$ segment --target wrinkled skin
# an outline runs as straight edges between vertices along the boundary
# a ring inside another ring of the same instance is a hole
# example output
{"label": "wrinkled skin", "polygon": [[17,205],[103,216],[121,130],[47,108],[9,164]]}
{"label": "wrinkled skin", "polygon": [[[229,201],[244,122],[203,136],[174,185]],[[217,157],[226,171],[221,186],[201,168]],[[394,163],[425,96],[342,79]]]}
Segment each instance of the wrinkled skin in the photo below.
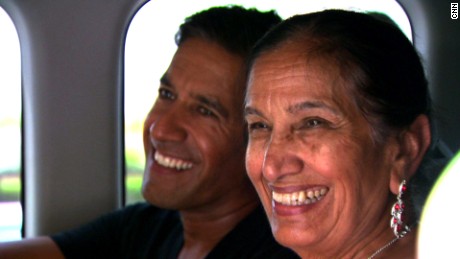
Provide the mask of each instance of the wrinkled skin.
{"label": "wrinkled skin", "polygon": [[[285,44],[275,51],[262,54],[253,65],[249,79],[245,117],[248,124],[249,140],[246,158],[246,165],[249,176],[257,191],[269,218],[272,230],[279,243],[291,248],[304,258],[337,258],[366,257],[393,238],[388,224],[390,219],[389,212],[393,198],[390,191],[391,182],[395,182],[394,176],[401,173],[403,165],[399,158],[401,147],[396,138],[390,137],[382,144],[377,144],[373,141],[371,126],[353,100],[347,82],[341,79],[338,69],[324,59],[300,55],[295,45]],[[309,204],[289,205],[273,200],[273,192],[283,197],[294,197],[292,193],[310,190],[323,190],[323,194],[318,201]]]}

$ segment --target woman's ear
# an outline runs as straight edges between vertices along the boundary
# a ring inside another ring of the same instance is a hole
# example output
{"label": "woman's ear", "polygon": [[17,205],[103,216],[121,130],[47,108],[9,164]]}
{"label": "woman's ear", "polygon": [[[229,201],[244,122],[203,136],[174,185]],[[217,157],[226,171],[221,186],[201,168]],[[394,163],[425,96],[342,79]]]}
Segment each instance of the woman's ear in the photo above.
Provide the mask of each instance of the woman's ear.
{"label": "woman's ear", "polygon": [[425,115],[419,115],[410,126],[409,128],[402,133],[399,140],[400,152],[397,158],[402,166],[401,170],[392,170],[390,178],[390,190],[396,195],[399,191],[399,186],[404,179],[408,180],[415,174],[423,159],[431,143],[431,132],[429,118]]}

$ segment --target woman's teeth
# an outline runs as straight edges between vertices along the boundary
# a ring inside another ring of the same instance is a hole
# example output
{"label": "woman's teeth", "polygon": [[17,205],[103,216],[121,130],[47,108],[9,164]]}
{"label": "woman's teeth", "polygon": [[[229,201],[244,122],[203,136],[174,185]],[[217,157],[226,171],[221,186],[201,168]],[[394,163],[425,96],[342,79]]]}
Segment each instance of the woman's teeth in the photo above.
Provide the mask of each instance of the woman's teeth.
{"label": "woman's teeth", "polygon": [[165,156],[161,154],[157,151],[154,156],[154,160],[160,165],[164,167],[170,168],[178,170],[186,170],[192,168],[193,164],[189,162],[179,159]]}
{"label": "woman's teeth", "polygon": [[274,191],[272,193],[272,197],[275,202],[285,205],[295,206],[314,203],[318,201],[323,197],[324,197],[328,190],[327,188],[317,188],[297,192],[287,193],[278,193]]}

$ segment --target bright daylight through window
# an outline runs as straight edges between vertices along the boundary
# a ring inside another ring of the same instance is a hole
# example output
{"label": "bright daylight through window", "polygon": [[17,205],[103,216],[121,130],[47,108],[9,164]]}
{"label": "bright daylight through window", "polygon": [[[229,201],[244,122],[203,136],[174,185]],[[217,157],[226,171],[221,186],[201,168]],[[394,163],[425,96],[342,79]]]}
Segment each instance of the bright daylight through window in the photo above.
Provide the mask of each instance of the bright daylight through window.
{"label": "bright daylight through window", "polygon": [[21,150],[21,94],[20,53],[18,36],[14,26],[10,18],[4,10],[0,7],[0,111],[0,242],[10,240],[21,239],[22,212],[20,202],[20,172]]}
{"label": "bright daylight through window", "polygon": [[126,41],[125,60],[125,148],[127,170],[126,179],[126,203],[131,203],[142,200],[140,192],[145,159],[143,152],[142,135],[143,121],[155,100],[160,78],[165,71],[176,48],[174,41],[174,35],[184,18],[198,11],[206,9],[212,6],[219,6],[232,4],[247,7],[253,7],[263,11],[275,9],[281,17],[286,18],[295,14],[311,12],[331,8],[338,8],[359,11],[380,12],[387,15],[396,22],[408,37],[412,41],[410,24],[406,14],[395,0],[375,0],[371,1],[365,0],[325,0],[321,1],[313,0],[291,0],[287,1],[269,0],[264,1],[252,0],[226,1],[222,0],[206,1],[184,1],[157,0],[149,2],[141,8],[134,18],[129,28]]}

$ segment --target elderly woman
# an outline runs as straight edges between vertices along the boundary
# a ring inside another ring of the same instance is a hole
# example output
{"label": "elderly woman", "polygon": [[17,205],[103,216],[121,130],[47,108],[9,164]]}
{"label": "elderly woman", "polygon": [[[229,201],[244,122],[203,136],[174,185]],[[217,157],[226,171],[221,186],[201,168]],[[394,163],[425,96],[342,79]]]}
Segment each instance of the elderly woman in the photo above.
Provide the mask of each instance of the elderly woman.
{"label": "elderly woman", "polygon": [[245,108],[245,118],[248,124],[249,136],[246,165],[249,176],[257,191],[270,221],[272,232],[279,243],[292,249],[303,258],[410,258],[415,256],[415,218],[410,201],[411,191],[409,183],[418,170],[431,142],[430,118],[430,100],[424,71],[418,56],[410,42],[394,25],[365,14],[335,10],[291,17],[274,29],[255,46],[250,66]]}

